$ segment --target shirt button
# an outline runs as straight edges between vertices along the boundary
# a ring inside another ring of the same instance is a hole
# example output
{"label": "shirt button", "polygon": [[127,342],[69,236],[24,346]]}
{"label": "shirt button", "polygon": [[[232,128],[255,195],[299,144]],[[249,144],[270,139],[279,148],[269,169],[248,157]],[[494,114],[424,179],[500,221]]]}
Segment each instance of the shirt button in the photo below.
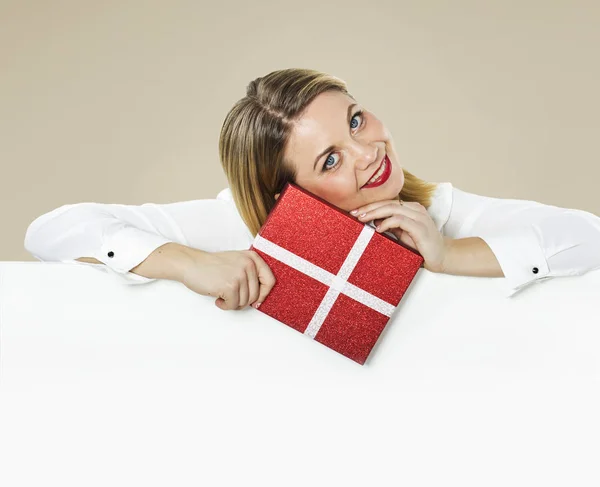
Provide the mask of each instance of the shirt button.
{"label": "shirt button", "polygon": [[533,267],[532,271],[535,275],[536,274],[539,272],[539,269],[536,267]]}
{"label": "shirt button", "polygon": [[[112,251],[111,251],[107,253],[108,257],[112,258],[114,256],[114,252]],[[537,270],[536,271],[537,273]]]}

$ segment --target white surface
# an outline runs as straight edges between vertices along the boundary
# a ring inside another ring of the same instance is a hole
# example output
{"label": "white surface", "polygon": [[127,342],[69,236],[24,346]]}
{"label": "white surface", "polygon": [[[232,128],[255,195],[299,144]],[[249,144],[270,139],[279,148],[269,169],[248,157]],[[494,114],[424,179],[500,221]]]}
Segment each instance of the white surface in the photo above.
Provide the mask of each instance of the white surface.
{"label": "white surface", "polygon": [[207,486],[389,486],[596,486],[600,484],[600,308],[600,271],[539,282],[509,299],[502,294],[501,279],[437,275],[421,269],[364,367],[255,310],[221,311],[210,298],[197,295],[179,283],[160,280],[144,286],[129,286],[86,266],[52,263],[0,262],[0,486],[62,486],[202,485]]}

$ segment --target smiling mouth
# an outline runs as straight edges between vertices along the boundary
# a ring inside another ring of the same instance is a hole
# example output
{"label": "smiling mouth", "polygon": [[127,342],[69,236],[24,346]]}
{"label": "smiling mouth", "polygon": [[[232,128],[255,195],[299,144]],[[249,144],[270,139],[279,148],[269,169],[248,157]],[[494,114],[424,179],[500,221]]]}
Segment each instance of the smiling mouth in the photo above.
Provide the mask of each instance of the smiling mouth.
{"label": "smiling mouth", "polygon": [[364,187],[374,183],[376,181],[385,173],[386,168],[386,164],[389,164],[389,159],[386,154],[382,160],[381,164],[371,177],[361,188],[365,188]]}

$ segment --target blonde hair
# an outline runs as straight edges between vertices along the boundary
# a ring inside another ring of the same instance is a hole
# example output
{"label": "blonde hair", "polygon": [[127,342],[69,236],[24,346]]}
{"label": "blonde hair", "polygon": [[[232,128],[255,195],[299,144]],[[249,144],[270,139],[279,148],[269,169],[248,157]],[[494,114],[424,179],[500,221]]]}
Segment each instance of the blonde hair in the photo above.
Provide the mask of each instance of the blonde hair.
{"label": "blonde hair", "polygon": [[[287,182],[295,183],[296,174],[293,166],[285,161],[284,151],[294,124],[315,97],[328,90],[336,90],[355,99],[348,91],[345,82],[337,77],[313,70],[296,68],[275,71],[251,81],[247,87],[245,97],[239,100],[227,114],[222,127],[219,140],[219,157],[230,187],[235,204],[242,218],[252,235],[256,236],[276,202],[274,195],[281,192]],[[397,198],[406,201],[418,202],[427,208],[431,203],[431,199],[437,184],[423,181],[403,168],[405,179],[404,186]]]}

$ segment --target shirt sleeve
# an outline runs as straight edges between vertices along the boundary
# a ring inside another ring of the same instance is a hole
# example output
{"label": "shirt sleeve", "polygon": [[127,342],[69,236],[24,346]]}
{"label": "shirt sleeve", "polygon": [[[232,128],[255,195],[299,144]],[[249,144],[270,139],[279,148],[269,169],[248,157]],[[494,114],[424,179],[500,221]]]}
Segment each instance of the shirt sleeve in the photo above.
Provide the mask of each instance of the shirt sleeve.
{"label": "shirt sleeve", "polygon": [[600,268],[600,216],[581,210],[567,209],[526,200],[491,198],[464,192],[454,187],[454,195],[450,217],[445,227],[445,233],[453,238],[479,237],[486,242],[496,257],[504,274],[506,296],[510,297],[529,285],[552,277],[581,275],[591,270]]}
{"label": "shirt sleeve", "polygon": [[[228,188],[213,199],[194,200],[164,204],[146,203],[139,205],[107,204],[89,202],[65,205],[38,217],[27,228],[24,245],[26,250],[40,261],[51,261],[87,265],[112,275],[125,284],[141,284],[156,281],[129,271],[145,260],[155,249],[167,243],[172,242],[211,252],[230,250],[247,250],[254,239],[236,210]],[[81,257],[93,257],[104,264],[85,263],[74,260]]]}

